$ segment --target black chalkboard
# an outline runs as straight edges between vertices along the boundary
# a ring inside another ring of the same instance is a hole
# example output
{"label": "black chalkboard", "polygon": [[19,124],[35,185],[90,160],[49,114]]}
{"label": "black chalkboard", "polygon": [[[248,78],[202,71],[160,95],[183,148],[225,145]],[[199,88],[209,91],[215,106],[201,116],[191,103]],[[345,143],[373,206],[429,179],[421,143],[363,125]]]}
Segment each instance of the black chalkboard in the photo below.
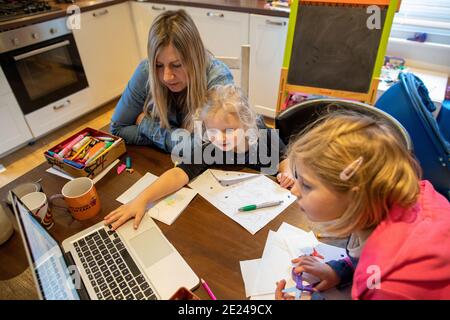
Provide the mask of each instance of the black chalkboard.
{"label": "black chalkboard", "polygon": [[296,22],[291,56],[288,74],[288,84],[354,92],[365,93],[369,91],[385,19],[388,7],[380,8],[381,28],[372,30],[367,27],[367,21],[371,15],[365,6],[304,4],[300,1]]}

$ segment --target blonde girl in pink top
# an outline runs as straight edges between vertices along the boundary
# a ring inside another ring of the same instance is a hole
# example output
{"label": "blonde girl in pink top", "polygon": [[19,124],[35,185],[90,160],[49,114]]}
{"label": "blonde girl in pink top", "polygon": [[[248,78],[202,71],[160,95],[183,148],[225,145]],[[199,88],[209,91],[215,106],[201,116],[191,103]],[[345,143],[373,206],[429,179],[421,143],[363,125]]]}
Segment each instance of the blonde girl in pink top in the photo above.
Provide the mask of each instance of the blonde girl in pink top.
{"label": "blonde girl in pink top", "polygon": [[[294,272],[308,272],[321,280],[315,287],[317,293],[312,296],[317,298],[323,290],[352,283],[352,299],[450,299],[450,204],[442,195],[436,192],[428,181],[420,181],[420,168],[389,124],[364,115],[348,112],[333,112],[312,126],[290,146],[288,156],[296,181],[292,191],[297,196],[300,209],[312,222],[333,222],[326,232],[341,236],[348,236],[347,250],[348,258],[324,263],[311,256],[300,257],[291,262],[298,264]],[[293,299],[287,294],[282,292],[286,283],[284,279],[277,282],[276,299]]]}

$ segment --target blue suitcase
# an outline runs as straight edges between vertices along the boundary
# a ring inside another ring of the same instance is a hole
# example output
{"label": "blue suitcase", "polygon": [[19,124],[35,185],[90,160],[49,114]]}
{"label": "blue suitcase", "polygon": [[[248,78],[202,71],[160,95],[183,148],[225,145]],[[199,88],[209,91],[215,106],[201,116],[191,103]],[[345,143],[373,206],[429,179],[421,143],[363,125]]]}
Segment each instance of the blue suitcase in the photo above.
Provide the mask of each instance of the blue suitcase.
{"label": "blue suitcase", "polygon": [[[435,106],[429,97],[428,90],[420,79],[411,73],[400,74],[400,81],[387,90],[376,102],[375,106],[391,115],[399,121],[407,130],[412,140],[414,153],[422,168],[423,172],[423,179],[429,180],[437,190],[450,200],[450,143],[446,141],[445,136],[431,112],[435,111]],[[448,121],[443,121],[440,123],[445,123]]]}

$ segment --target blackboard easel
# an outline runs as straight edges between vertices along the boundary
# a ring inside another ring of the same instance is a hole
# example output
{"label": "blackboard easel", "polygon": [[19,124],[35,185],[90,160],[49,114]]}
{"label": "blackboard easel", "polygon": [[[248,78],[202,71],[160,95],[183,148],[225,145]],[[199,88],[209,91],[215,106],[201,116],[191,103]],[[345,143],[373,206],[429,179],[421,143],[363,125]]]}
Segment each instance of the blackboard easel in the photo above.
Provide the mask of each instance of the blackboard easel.
{"label": "blackboard easel", "polygon": [[399,0],[294,0],[291,5],[291,9],[283,65],[281,72],[277,108],[278,114],[289,92],[296,92],[334,97],[355,100],[373,104],[375,99],[381,70],[394,15],[399,6]]}

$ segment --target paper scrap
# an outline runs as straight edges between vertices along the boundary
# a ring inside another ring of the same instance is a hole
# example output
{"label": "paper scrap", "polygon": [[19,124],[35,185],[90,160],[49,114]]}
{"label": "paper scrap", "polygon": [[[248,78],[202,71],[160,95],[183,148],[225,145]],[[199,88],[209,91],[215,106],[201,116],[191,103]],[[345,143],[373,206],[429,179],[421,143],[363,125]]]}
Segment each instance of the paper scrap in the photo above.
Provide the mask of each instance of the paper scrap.
{"label": "paper scrap", "polygon": [[[147,212],[151,217],[164,223],[170,225],[174,222],[192,200],[196,196],[197,192],[188,188],[182,188],[176,192],[160,200],[149,207]],[[147,173],[126,191],[116,199],[118,201],[124,204],[130,202],[155,181],[159,178],[151,173]]]}
{"label": "paper scrap", "polygon": [[[188,185],[193,189],[197,191],[200,195],[229,217],[242,226],[252,234],[256,233],[287,208],[296,198],[290,191],[281,187],[275,182],[263,175],[237,183],[227,187],[221,185],[209,169],[193,181]],[[264,208],[246,212],[240,212],[238,208],[251,204],[257,204],[272,201],[278,201],[283,200],[282,204],[274,207]]]}

